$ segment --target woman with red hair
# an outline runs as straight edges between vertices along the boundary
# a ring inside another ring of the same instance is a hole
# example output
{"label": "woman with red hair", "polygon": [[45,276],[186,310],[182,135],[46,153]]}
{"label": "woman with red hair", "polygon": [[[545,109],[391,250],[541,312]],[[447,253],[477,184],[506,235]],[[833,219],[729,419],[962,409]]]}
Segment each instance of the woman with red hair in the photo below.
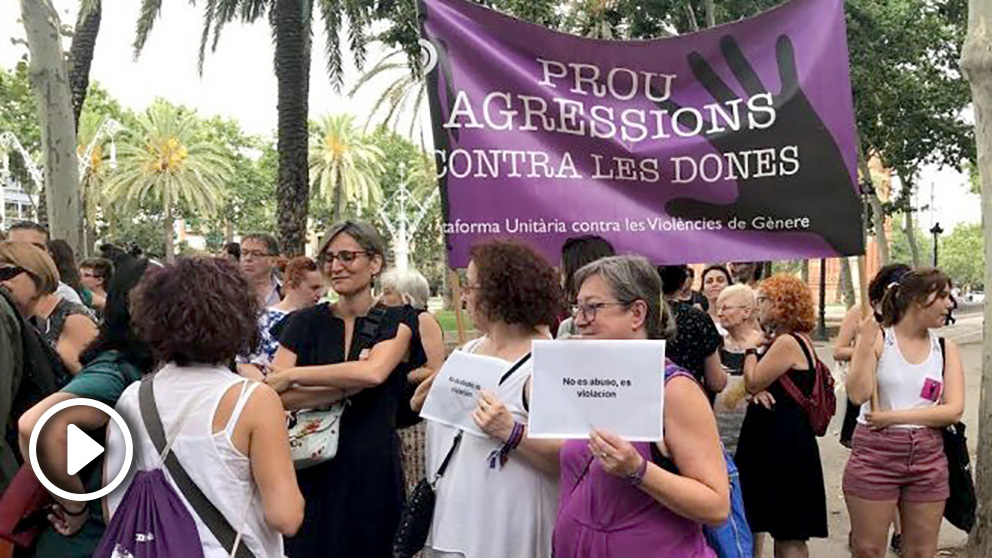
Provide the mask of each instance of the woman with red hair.
{"label": "woman with red hair", "polygon": [[[783,383],[790,382],[808,397],[816,380],[814,347],[808,335],[815,325],[815,306],[808,286],[796,276],[778,273],[760,284],[757,299],[759,321],[768,338],[767,349],[760,357],[756,349],[745,350],[744,377],[746,391],[753,395],[742,426],[735,459],[738,466],[748,523],[754,533],[770,533],[775,541],[775,557],[787,558],[808,556],[807,540],[812,537],[827,537],[826,500],[822,469],[816,438],[808,417],[798,402],[789,395]],[[760,547],[756,536],[756,556]]]}

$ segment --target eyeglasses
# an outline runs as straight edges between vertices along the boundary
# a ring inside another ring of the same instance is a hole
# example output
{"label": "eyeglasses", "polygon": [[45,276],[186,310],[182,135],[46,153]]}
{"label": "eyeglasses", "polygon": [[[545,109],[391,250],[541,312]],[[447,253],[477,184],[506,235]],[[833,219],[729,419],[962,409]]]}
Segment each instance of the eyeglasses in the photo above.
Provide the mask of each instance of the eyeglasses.
{"label": "eyeglasses", "polygon": [[478,290],[481,288],[481,284],[465,284],[461,286],[461,288],[463,292],[470,292]]}
{"label": "eyeglasses", "polygon": [[241,259],[251,258],[256,259],[273,256],[274,255],[267,252],[250,250],[248,251],[241,251]]}
{"label": "eyeglasses", "polygon": [[336,253],[332,252],[327,252],[321,253],[318,257],[318,262],[322,265],[332,264],[335,259],[339,260],[343,264],[347,265],[353,263],[360,255],[368,255],[368,252],[364,251],[353,251],[343,250]]}
{"label": "eyeglasses", "polygon": [[614,302],[605,302],[583,303],[579,303],[571,305],[570,309],[573,317],[578,317],[581,315],[582,319],[590,322],[595,320],[597,312],[602,309],[611,306],[629,306],[633,302],[627,302],[618,301]]}
{"label": "eyeglasses", "polygon": [[0,281],[4,281],[12,279],[17,276],[28,271],[22,267],[14,265],[10,266],[0,267]]}

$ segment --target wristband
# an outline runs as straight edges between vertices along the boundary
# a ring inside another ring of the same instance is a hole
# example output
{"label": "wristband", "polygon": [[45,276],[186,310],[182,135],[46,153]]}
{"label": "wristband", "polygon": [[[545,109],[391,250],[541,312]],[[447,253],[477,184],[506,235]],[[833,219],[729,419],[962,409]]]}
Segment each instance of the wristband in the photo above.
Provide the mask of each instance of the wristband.
{"label": "wristband", "polygon": [[66,515],[73,517],[78,517],[83,515],[87,512],[89,508],[88,504],[84,503],[84,506],[77,512],[73,512],[68,509],[64,504],[60,505],[61,508]]}
{"label": "wristband", "polygon": [[510,435],[504,444],[499,448],[492,451],[488,457],[489,463],[491,469],[496,469],[498,464],[500,468],[504,465],[508,459],[509,452],[517,448],[522,441],[525,427],[522,423],[515,421]]}
{"label": "wristband", "polygon": [[640,486],[646,473],[648,462],[647,460],[642,458],[641,464],[632,472],[627,475],[627,479],[630,484],[634,486]]}

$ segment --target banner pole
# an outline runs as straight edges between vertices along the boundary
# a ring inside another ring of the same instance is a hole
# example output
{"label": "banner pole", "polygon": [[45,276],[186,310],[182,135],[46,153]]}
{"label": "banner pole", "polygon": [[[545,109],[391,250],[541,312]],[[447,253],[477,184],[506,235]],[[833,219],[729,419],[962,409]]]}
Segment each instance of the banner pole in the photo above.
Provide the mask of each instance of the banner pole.
{"label": "banner pole", "polygon": [[[868,318],[873,311],[868,296],[868,283],[867,260],[866,254],[858,256],[859,280],[859,292],[861,299],[861,316],[862,320]],[[878,402],[878,388],[877,377],[873,384],[871,399],[871,408],[874,412],[880,410]]]}
{"label": "banner pole", "polygon": [[459,346],[463,345],[467,342],[465,320],[461,301],[462,295],[460,280],[456,269],[452,268],[448,268],[448,277],[452,295],[452,304],[455,310],[456,326]]}

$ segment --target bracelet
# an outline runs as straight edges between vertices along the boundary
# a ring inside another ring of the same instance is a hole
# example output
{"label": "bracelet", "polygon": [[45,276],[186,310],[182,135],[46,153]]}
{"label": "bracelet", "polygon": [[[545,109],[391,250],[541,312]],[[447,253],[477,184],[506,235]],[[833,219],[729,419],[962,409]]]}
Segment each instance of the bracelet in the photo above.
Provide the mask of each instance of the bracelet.
{"label": "bracelet", "polygon": [[504,444],[499,448],[492,451],[488,457],[489,463],[491,469],[497,469],[497,463],[501,469],[507,461],[509,452],[517,448],[522,441],[525,428],[523,424],[515,421],[510,435]]}
{"label": "bracelet", "polygon": [[640,486],[646,473],[648,464],[647,460],[642,458],[641,464],[632,472],[627,475],[627,479],[630,484],[634,486]]}
{"label": "bracelet", "polygon": [[88,511],[89,507],[85,502],[84,505],[78,512],[73,512],[68,509],[64,504],[60,504],[61,508],[66,515],[73,517],[78,517],[84,515]]}

